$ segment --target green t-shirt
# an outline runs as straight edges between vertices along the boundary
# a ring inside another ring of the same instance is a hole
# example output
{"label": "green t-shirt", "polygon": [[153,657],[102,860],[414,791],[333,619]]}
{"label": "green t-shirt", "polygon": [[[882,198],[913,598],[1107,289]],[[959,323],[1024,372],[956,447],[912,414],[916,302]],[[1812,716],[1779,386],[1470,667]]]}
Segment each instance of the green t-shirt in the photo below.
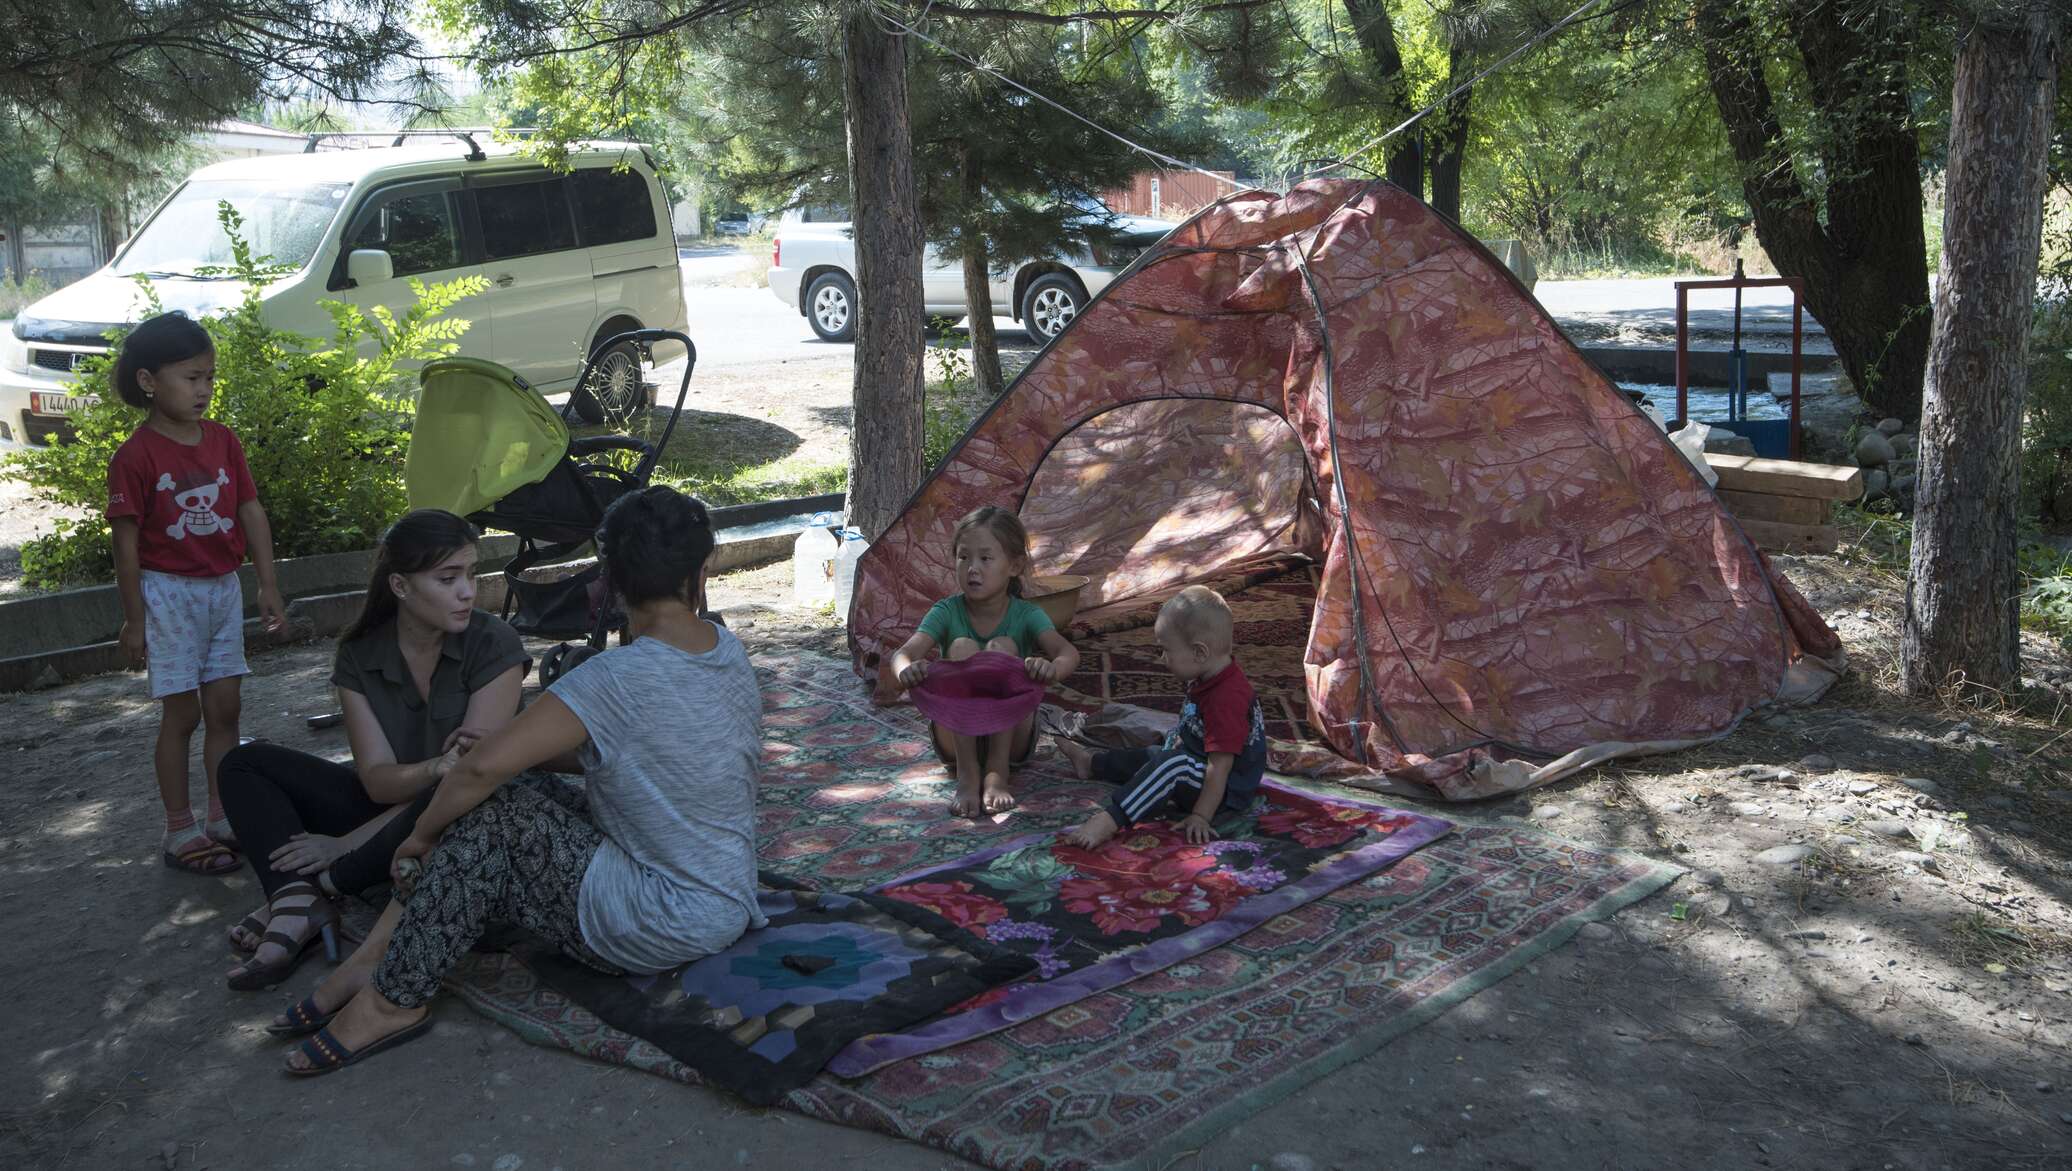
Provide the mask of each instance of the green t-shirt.
{"label": "green t-shirt", "polygon": [[952,643],[959,638],[970,638],[982,645],[996,638],[1007,637],[1015,641],[1020,657],[1029,658],[1040,654],[1039,636],[1055,628],[1047,614],[1038,606],[1021,598],[1011,598],[1006,613],[996,628],[983,634],[974,629],[963,595],[959,594],[943,599],[931,607],[918,626],[918,632],[929,635],[945,653]]}

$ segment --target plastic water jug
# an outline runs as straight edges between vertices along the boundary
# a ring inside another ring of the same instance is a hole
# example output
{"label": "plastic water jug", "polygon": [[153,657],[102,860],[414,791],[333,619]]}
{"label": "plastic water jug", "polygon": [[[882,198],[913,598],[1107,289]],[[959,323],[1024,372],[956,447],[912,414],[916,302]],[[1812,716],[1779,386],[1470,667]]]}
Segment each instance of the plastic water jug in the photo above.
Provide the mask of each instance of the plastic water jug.
{"label": "plastic water jug", "polygon": [[834,573],[839,541],[831,527],[832,518],[824,514],[814,516],[795,541],[793,567],[795,604],[807,607],[818,607],[834,600]]}
{"label": "plastic water jug", "polygon": [[834,574],[834,598],[835,614],[846,621],[854,592],[858,563],[870,544],[856,528],[844,528],[841,533]]}

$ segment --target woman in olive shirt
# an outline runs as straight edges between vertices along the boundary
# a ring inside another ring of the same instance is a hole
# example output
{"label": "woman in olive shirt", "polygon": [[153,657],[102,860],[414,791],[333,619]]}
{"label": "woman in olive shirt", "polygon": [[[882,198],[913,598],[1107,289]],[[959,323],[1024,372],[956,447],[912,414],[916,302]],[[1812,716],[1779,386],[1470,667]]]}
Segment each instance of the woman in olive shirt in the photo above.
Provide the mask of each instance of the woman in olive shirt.
{"label": "woman in olive shirt", "polygon": [[228,974],[232,989],[267,988],[285,979],[319,938],[335,958],[336,911],[327,896],[360,891],[384,882],[395,847],[407,838],[439,780],[474,740],[508,723],[518,712],[521,682],[530,664],[517,633],[496,617],[474,610],[478,534],[467,521],[446,511],[414,510],[391,526],[380,545],[362,614],[340,640],[331,681],[338,689],[353,759],[349,766],[266,742],[246,744],[227,755],[219,771],[223,804],[269,901],[231,931],[232,942],[253,956]]}

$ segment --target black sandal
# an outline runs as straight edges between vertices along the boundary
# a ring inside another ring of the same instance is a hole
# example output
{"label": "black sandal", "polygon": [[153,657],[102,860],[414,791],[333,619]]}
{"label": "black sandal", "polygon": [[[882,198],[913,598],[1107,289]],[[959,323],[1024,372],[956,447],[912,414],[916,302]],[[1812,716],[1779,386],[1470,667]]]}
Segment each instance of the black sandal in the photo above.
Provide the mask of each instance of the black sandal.
{"label": "black sandal", "polygon": [[[288,953],[277,961],[262,964],[253,959],[227,978],[228,988],[241,991],[271,989],[289,977],[315,945],[321,942],[328,958],[335,963],[339,955],[337,936],[338,913],[333,905],[319,893],[316,899],[301,915],[318,923],[318,931],[299,941],[282,931],[269,929],[261,940],[260,947],[273,942]],[[275,919],[296,912],[276,912]]]}
{"label": "black sandal", "polygon": [[285,1073],[295,1077],[313,1077],[331,1073],[372,1056],[384,1050],[398,1046],[422,1036],[430,1029],[432,1023],[428,1012],[425,1017],[413,1024],[355,1050],[345,1047],[324,1027],[296,1047],[313,1064],[308,1068],[285,1067]]}
{"label": "black sandal", "polygon": [[319,1009],[312,994],[284,1011],[282,1020],[271,1022],[265,1026],[267,1033],[281,1037],[300,1037],[307,1036],[324,1028],[336,1017],[338,1010],[327,1012]]}

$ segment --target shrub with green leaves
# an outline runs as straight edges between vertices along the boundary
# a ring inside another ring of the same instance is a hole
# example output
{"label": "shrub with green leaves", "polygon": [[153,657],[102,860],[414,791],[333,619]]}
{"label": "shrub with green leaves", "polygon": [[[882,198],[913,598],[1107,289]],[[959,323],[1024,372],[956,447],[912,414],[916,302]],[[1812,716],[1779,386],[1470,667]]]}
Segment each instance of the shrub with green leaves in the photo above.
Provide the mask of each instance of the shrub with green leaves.
{"label": "shrub with green leaves", "polygon": [[[488,289],[486,279],[470,277],[429,286],[412,279],[416,301],[405,313],[326,300],[335,328],[327,339],[270,327],[263,318],[261,293],[285,271],[252,254],[235,208],[221,203],[218,217],[231,241],[233,263],[200,274],[240,282],[243,291],[235,307],[201,321],[216,345],[216,378],[209,415],[238,434],[270,521],[277,558],[366,548],[405,506],[403,465],[415,401],[413,364],[454,353],[470,321],[446,314],[463,299]],[[24,584],[40,589],[112,581],[112,553],[106,520],[107,467],[115,451],[145,417],[112,392],[112,355],[89,361],[78,377],[78,392],[96,400],[72,414],[73,439],[10,455],[0,473],[28,484],[39,499],[88,514],[85,519],[62,519],[22,548]],[[155,313],[159,307],[147,282],[144,293]]]}

